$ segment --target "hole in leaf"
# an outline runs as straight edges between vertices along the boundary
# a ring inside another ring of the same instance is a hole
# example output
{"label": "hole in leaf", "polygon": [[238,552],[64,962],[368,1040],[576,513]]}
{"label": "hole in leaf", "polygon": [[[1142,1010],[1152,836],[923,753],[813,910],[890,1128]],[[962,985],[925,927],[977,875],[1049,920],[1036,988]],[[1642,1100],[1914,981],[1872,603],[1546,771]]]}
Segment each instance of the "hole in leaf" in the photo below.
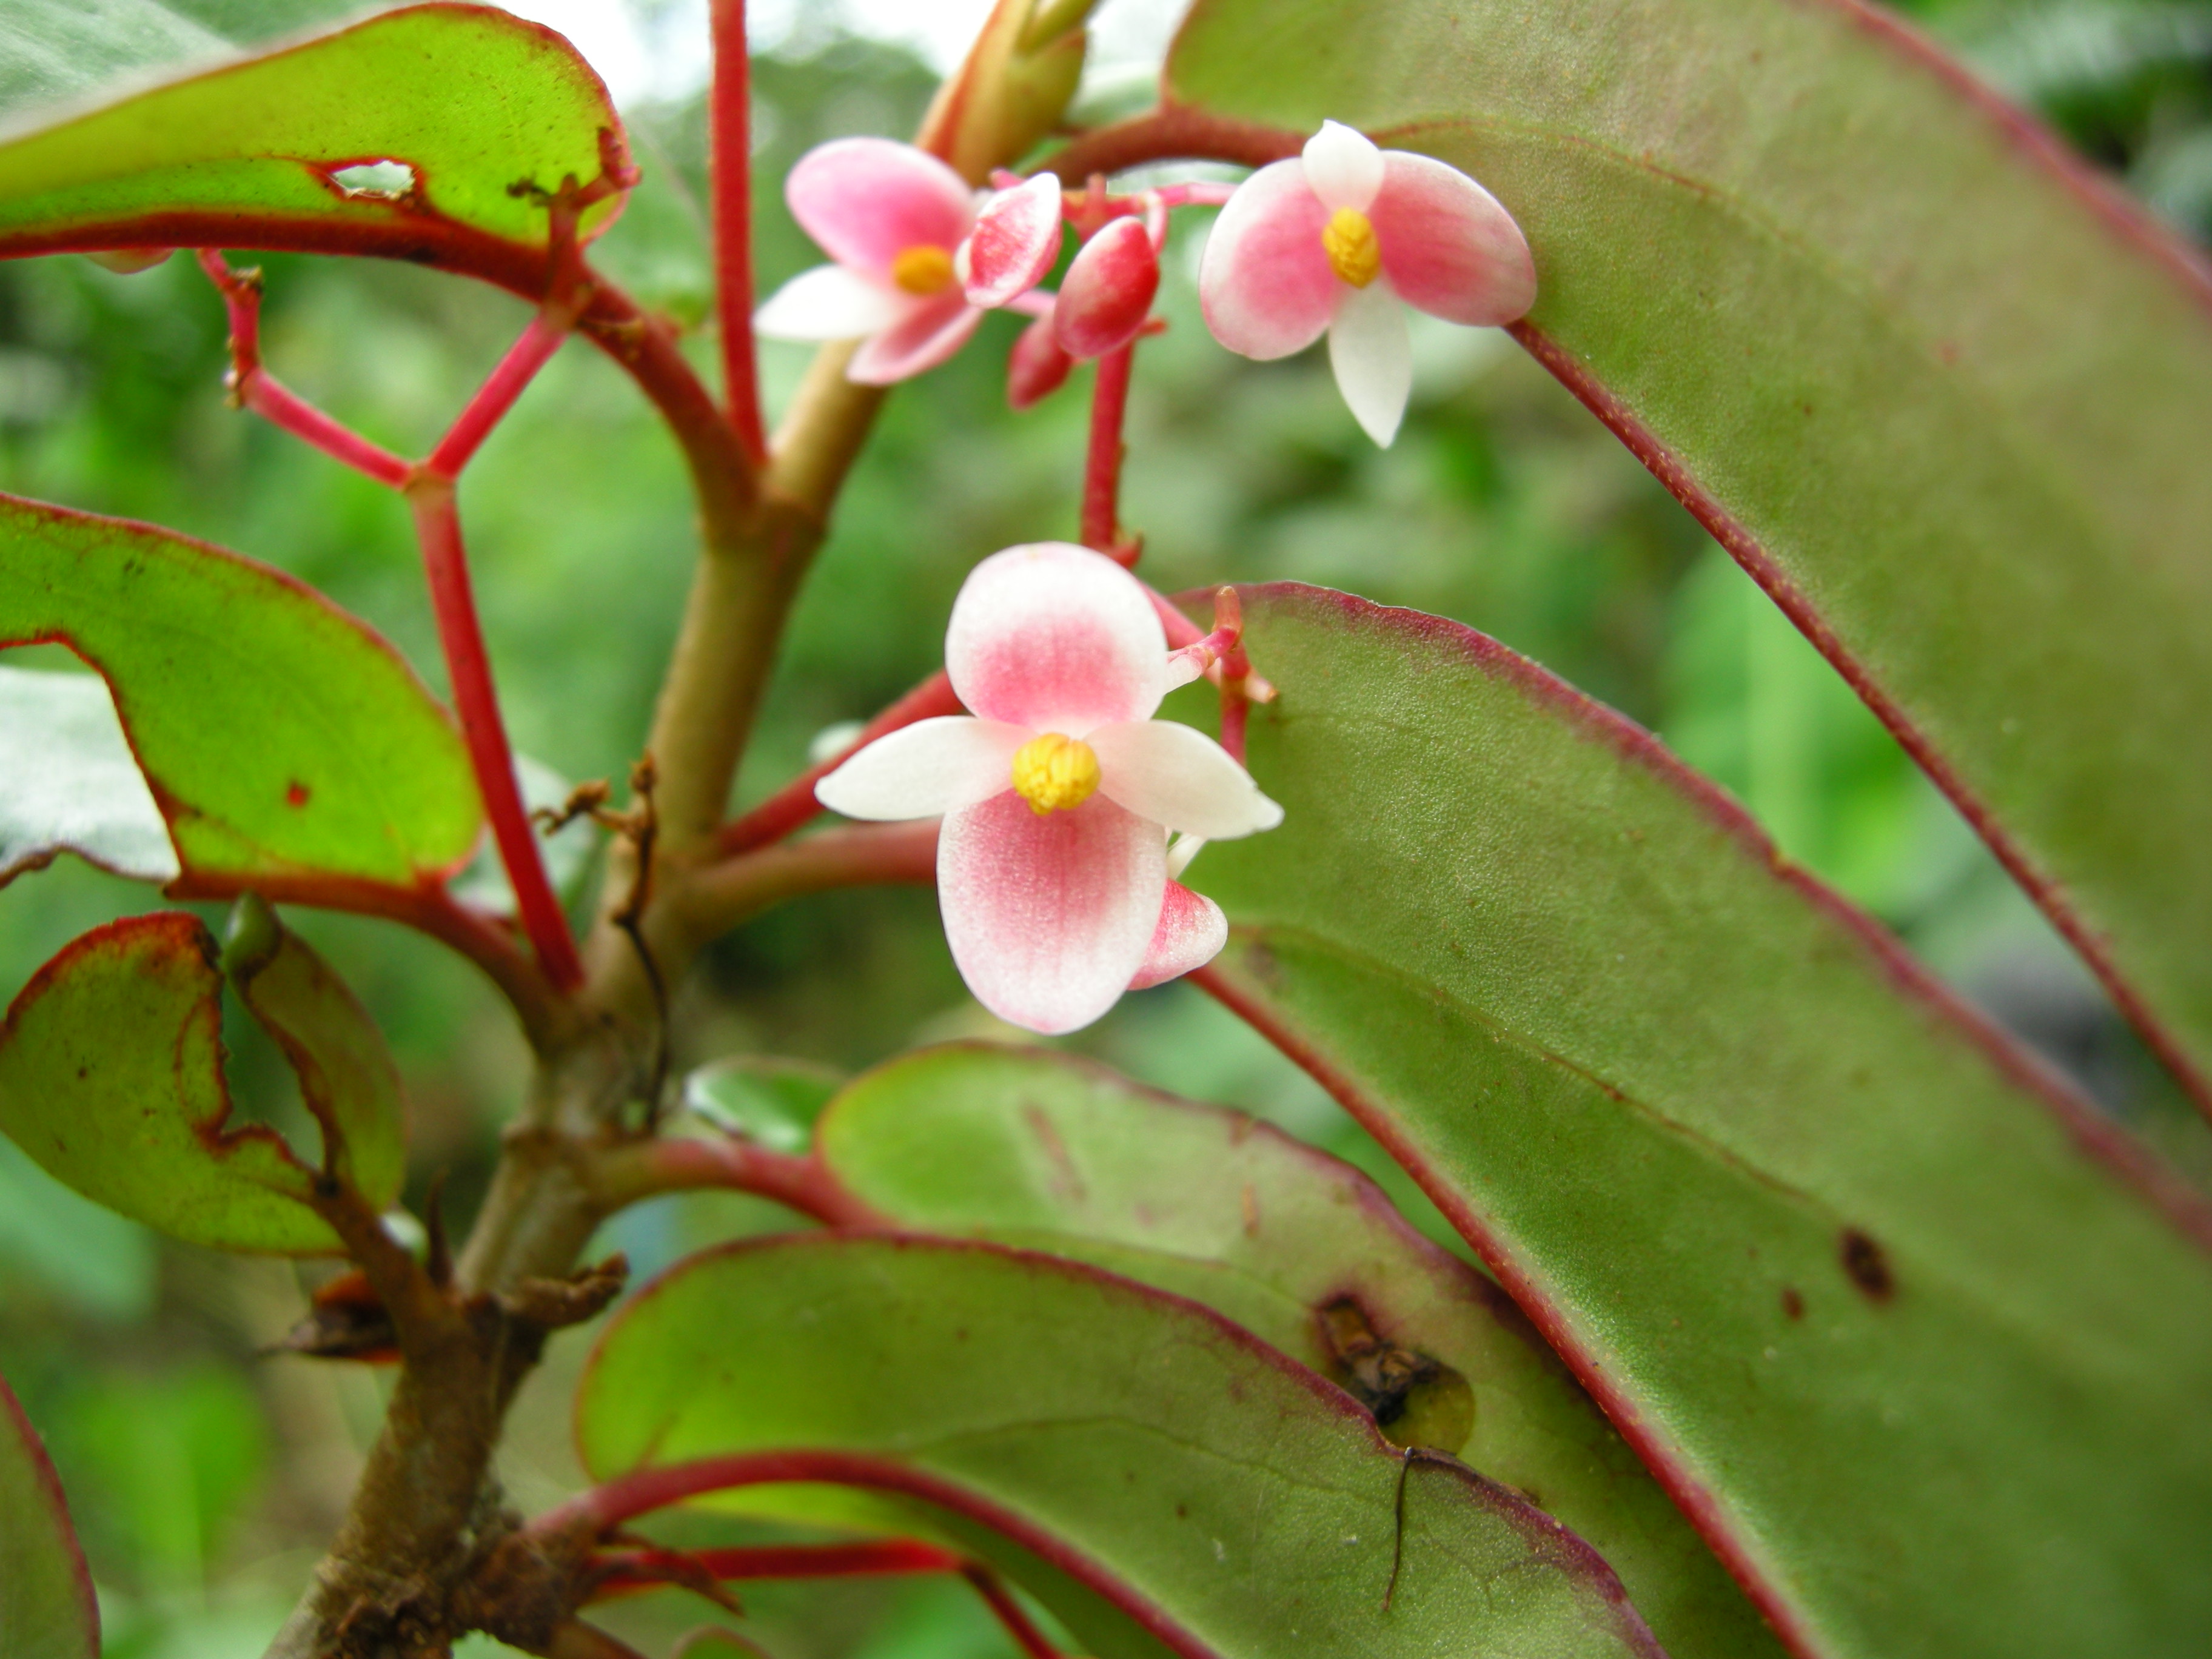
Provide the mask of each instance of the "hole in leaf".
{"label": "hole in leaf", "polygon": [[331,170],[326,176],[349,198],[398,200],[413,194],[416,185],[416,173],[410,163],[387,159],[358,163]]}

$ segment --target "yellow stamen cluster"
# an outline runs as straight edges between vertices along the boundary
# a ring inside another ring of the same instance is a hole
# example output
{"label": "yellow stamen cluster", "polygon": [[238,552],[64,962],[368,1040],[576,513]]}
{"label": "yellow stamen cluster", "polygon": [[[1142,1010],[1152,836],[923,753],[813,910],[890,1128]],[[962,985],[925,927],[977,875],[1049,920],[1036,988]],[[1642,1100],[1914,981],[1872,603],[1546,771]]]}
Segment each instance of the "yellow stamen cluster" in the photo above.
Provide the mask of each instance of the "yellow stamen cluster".
{"label": "yellow stamen cluster", "polygon": [[892,260],[890,272],[894,283],[903,291],[921,297],[941,293],[954,283],[956,274],[951,253],[941,246],[922,243],[902,249]]}
{"label": "yellow stamen cluster", "polygon": [[1012,785],[1037,816],[1079,806],[1096,791],[1101,780],[1097,757],[1087,744],[1057,732],[1047,732],[1030,740],[1014,754],[1012,767]]}
{"label": "yellow stamen cluster", "polygon": [[1381,269],[1379,246],[1373,226],[1366,215],[1347,207],[1336,209],[1322,234],[1322,244],[1335,275],[1348,284],[1363,289],[1375,280]]}

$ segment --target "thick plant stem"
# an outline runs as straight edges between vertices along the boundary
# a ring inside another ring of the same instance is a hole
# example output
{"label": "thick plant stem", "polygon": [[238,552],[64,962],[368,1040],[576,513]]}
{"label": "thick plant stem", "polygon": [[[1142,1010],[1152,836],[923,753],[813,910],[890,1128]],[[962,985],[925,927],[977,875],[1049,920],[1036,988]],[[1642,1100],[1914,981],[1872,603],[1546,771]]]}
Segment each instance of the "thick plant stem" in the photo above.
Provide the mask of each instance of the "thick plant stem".
{"label": "thick plant stem", "polygon": [[765,429],[760,400],[755,337],[751,324],[753,280],[750,241],[750,70],[744,0],[713,0],[709,16],[714,70],[709,101],[709,160],[718,310],[730,423],[757,464],[767,459]]}
{"label": "thick plant stem", "polygon": [[424,477],[409,489],[456,708],[495,836],[517,900],[518,910],[545,974],[558,989],[572,990],[582,983],[582,969],[565,918],[548,879],[538,843],[522,800],[476,612],[452,484]]}

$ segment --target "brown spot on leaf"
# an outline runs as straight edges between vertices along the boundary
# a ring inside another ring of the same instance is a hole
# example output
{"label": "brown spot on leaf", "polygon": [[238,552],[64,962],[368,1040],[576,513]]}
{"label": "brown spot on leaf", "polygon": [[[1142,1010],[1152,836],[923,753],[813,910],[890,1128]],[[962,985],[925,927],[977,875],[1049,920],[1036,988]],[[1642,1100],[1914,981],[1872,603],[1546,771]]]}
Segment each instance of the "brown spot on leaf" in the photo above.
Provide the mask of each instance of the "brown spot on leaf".
{"label": "brown spot on leaf", "polygon": [[287,805],[295,809],[303,808],[310,799],[311,791],[308,786],[295,779],[290,781],[287,788],[285,797]]}
{"label": "brown spot on leaf", "polygon": [[1872,1300],[1883,1303],[1895,1294],[1895,1280],[1882,1248],[1869,1235],[1856,1228],[1844,1228],[1839,1238],[1839,1259],[1844,1273],[1859,1290]]}
{"label": "brown spot on leaf", "polygon": [[1793,1321],[1802,1320],[1804,1316],[1805,1307],[1802,1294],[1793,1286],[1784,1285],[1780,1294],[1782,1310],[1787,1317]]}

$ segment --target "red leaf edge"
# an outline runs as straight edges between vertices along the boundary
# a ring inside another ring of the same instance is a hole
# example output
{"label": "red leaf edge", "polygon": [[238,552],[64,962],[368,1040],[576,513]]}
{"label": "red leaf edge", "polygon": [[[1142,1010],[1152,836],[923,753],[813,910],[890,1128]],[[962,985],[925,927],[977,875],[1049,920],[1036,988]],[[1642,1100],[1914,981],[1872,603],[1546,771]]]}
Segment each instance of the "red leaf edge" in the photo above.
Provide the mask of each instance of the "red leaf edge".
{"label": "red leaf edge", "polygon": [[88,1653],[97,1655],[100,1648],[100,1622],[98,1601],[91,1574],[69,1510],[65,1492],[42,1441],[3,1377],[0,1377],[0,1432],[11,1431],[27,1456],[34,1485],[63,1542],[70,1569]]}

